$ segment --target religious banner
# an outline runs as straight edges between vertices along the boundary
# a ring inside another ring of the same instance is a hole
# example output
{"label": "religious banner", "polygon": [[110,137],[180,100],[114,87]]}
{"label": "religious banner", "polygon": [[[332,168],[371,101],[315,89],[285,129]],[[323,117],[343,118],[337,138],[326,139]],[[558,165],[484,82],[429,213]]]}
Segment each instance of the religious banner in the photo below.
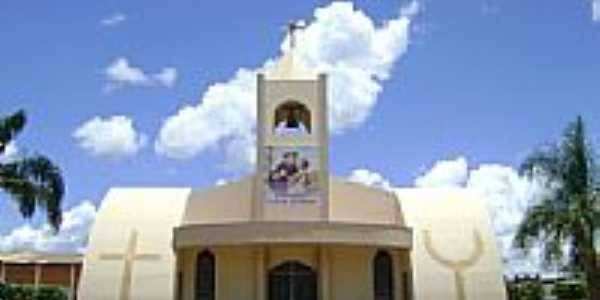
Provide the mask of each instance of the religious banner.
{"label": "religious banner", "polygon": [[286,146],[276,147],[269,146],[264,148],[266,160],[264,166],[262,166],[266,194],[265,199],[270,202],[283,203],[310,203],[319,201],[322,197],[323,193],[323,189],[320,185],[319,170],[320,163],[318,147],[308,146],[300,146],[290,147]]}

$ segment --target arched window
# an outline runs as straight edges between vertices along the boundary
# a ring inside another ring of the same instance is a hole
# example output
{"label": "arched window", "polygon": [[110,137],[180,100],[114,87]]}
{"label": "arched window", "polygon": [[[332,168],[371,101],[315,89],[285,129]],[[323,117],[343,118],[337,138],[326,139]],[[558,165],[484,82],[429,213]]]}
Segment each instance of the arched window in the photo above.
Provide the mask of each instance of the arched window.
{"label": "arched window", "polygon": [[391,256],[387,252],[383,251],[378,251],[374,259],[373,264],[374,286],[374,290],[375,300],[392,300],[394,297],[393,268],[393,264]]}
{"label": "arched window", "polygon": [[311,114],[309,109],[302,103],[295,101],[287,101],[276,108],[275,112],[273,129],[274,127],[274,133],[278,135],[289,135],[310,134],[312,129],[311,122]]}
{"label": "arched window", "polygon": [[215,257],[210,251],[204,251],[197,256],[196,270],[196,276],[195,299],[198,300],[215,300]]}
{"label": "arched window", "polygon": [[269,275],[269,300],[317,300],[317,284],[316,273],[309,267],[299,262],[286,262],[270,270]]}

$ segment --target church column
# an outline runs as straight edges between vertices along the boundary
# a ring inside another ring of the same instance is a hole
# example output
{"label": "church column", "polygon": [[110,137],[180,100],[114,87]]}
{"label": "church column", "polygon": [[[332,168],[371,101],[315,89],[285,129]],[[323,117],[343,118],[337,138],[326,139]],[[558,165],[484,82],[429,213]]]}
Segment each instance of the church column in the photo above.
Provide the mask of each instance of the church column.
{"label": "church column", "polygon": [[5,283],[6,281],[6,266],[1,260],[0,263],[0,281],[1,283]]}
{"label": "church column", "polygon": [[412,290],[411,275],[412,272],[410,262],[410,250],[405,249],[401,249],[396,251],[394,256],[393,256],[395,268],[394,280],[395,288],[395,299],[402,300],[412,300],[411,297]]}
{"label": "church column", "polygon": [[320,300],[330,300],[330,269],[329,250],[326,245],[319,248],[319,277],[320,281],[318,285],[320,288]]}
{"label": "church column", "polygon": [[34,285],[34,287],[37,289],[40,283],[41,275],[41,264],[37,263],[35,265]]}
{"label": "church column", "polygon": [[262,300],[266,299],[265,290],[266,283],[265,276],[266,278],[265,269],[265,248],[261,246],[256,249],[255,261],[256,265],[255,284],[256,284],[255,291],[256,291],[255,300]]}
{"label": "church column", "polygon": [[75,264],[72,263],[70,266],[70,281],[69,288],[70,292],[69,295],[69,299],[74,299],[76,293],[75,286]]}

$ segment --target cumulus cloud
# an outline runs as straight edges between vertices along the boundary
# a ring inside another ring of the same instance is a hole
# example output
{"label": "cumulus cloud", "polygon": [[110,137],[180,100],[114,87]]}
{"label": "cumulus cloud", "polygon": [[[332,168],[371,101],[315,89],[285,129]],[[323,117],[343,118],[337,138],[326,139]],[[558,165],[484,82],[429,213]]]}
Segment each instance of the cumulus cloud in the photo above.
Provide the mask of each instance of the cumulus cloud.
{"label": "cumulus cloud", "polygon": [[89,152],[93,155],[112,158],[116,158],[134,155],[145,146],[147,138],[144,134],[138,132],[135,128],[132,120],[125,116],[118,115],[104,118],[100,117],[95,117],[84,123],[74,131],[73,136],[77,141],[80,147]]}
{"label": "cumulus cloud", "polygon": [[126,86],[139,87],[161,86],[169,88],[174,86],[178,77],[177,69],[171,67],[167,67],[156,73],[149,73],[138,67],[132,65],[126,57],[118,57],[105,69],[104,73],[108,82],[105,90],[110,91]]}
{"label": "cumulus cloud", "polygon": [[393,186],[384,176],[379,173],[366,169],[356,169],[351,172],[348,178],[349,181],[354,182],[361,183],[368,186],[381,188],[385,190],[392,190]]}
{"label": "cumulus cloud", "polygon": [[117,12],[102,19],[100,22],[101,25],[107,27],[115,27],[123,23],[127,20],[128,16],[123,13],[119,12]]}
{"label": "cumulus cloud", "polygon": [[478,167],[470,172],[466,187],[481,193],[486,202],[491,217],[498,241],[508,273],[534,273],[543,271],[540,247],[534,247],[528,256],[521,251],[514,249],[512,244],[516,230],[523,218],[527,209],[549,192],[544,183],[544,178],[539,177],[529,178],[521,176],[513,168],[495,164],[487,164]]}
{"label": "cumulus cloud", "polygon": [[[297,58],[307,67],[329,74],[329,117],[330,127],[333,132],[339,133],[358,126],[365,122],[376,102],[384,81],[390,78],[393,67],[406,52],[409,44],[411,18],[419,10],[416,2],[398,12],[398,17],[379,24],[348,2],[335,2],[325,7],[314,10],[314,17],[302,32],[298,33],[296,50]],[[209,149],[224,147],[229,165],[254,163],[256,109],[255,88],[256,74],[273,64],[274,58],[270,58],[260,67],[252,69],[240,68],[229,80],[213,84],[204,93],[199,104],[182,108],[175,114],[165,119],[154,147],[157,152],[170,158],[183,159],[190,158]],[[289,37],[285,37],[281,44],[282,51],[287,49]],[[241,156],[237,152],[241,146],[246,148]]]}
{"label": "cumulus cloud", "polygon": [[[541,247],[534,247],[530,253],[526,254],[512,247],[512,243],[516,230],[523,218],[527,209],[548,193],[543,176],[528,178],[519,174],[513,167],[497,164],[483,164],[470,168],[467,158],[459,157],[455,159],[440,160],[434,163],[426,172],[414,179],[414,185],[419,188],[455,187],[468,189],[480,194],[489,211],[493,227],[505,266],[506,274],[511,275],[525,273],[529,274],[542,272],[547,273],[542,264]],[[392,190],[397,187],[381,174],[367,169],[357,169],[352,171],[348,178],[351,181]]]}
{"label": "cumulus cloud", "polygon": [[61,252],[82,252],[87,244],[87,236],[96,214],[96,209],[90,201],[85,201],[63,213],[63,223],[59,232],[55,235],[50,226],[44,225],[37,228],[27,224],[14,229],[8,234],[4,236],[0,236],[0,251],[7,252],[22,251]]}
{"label": "cumulus cloud", "polygon": [[540,248],[536,247],[527,255],[520,251],[513,248],[512,243],[517,228],[524,216],[527,209],[549,192],[545,186],[544,179],[540,176],[532,178],[521,176],[514,168],[498,164],[482,164],[470,170],[467,161],[464,157],[459,157],[453,160],[443,160],[435,163],[429,171],[415,179],[415,185],[419,187],[442,187],[447,186],[463,187],[480,193],[486,204],[491,217],[498,244],[505,263],[505,269],[508,274],[525,273],[535,273],[543,271]]}
{"label": "cumulus cloud", "polygon": [[598,22],[600,22],[600,0],[592,0],[592,13],[593,21]]}
{"label": "cumulus cloud", "polygon": [[455,160],[443,160],[436,162],[430,170],[416,179],[414,184],[418,187],[433,187],[456,186],[462,185],[466,182],[468,175],[468,168],[466,159],[462,157]]}
{"label": "cumulus cloud", "polygon": [[175,84],[177,80],[178,76],[177,70],[174,68],[168,67],[163,69],[160,73],[154,74],[154,77],[157,82],[162,85],[166,87],[173,87]]}

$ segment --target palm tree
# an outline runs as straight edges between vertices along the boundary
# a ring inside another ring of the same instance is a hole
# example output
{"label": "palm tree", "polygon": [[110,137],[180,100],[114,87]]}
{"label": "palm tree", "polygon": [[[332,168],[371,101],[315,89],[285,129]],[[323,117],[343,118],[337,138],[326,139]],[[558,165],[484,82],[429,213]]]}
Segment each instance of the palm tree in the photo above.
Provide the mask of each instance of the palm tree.
{"label": "palm tree", "polygon": [[[65,189],[62,175],[60,169],[56,166],[46,157],[38,154],[38,155],[18,157],[14,159],[0,161],[0,188],[12,196],[16,203],[22,216],[26,218],[31,218],[37,208],[45,210],[48,222],[55,231],[59,230],[62,219],[62,213],[61,204]],[[0,118],[0,155],[4,154],[8,146],[23,129],[27,119],[24,111],[19,111],[7,117]]]}
{"label": "palm tree", "polygon": [[[531,176],[539,174],[546,177],[550,192],[536,204],[528,209],[524,218],[517,231],[514,242],[516,247],[527,250],[539,243],[542,247],[545,263],[558,263],[562,258],[566,258],[567,268],[582,272],[587,283],[588,295],[592,300],[600,300],[600,267],[595,238],[600,230],[600,204],[599,183],[591,146],[586,140],[584,124],[582,118],[578,117],[575,122],[569,124],[561,141],[553,147],[539,150],[531,154],[522,164],[521,169],[526,175]],[[568,253],[563,253],[563,246],[568,246]]]}

